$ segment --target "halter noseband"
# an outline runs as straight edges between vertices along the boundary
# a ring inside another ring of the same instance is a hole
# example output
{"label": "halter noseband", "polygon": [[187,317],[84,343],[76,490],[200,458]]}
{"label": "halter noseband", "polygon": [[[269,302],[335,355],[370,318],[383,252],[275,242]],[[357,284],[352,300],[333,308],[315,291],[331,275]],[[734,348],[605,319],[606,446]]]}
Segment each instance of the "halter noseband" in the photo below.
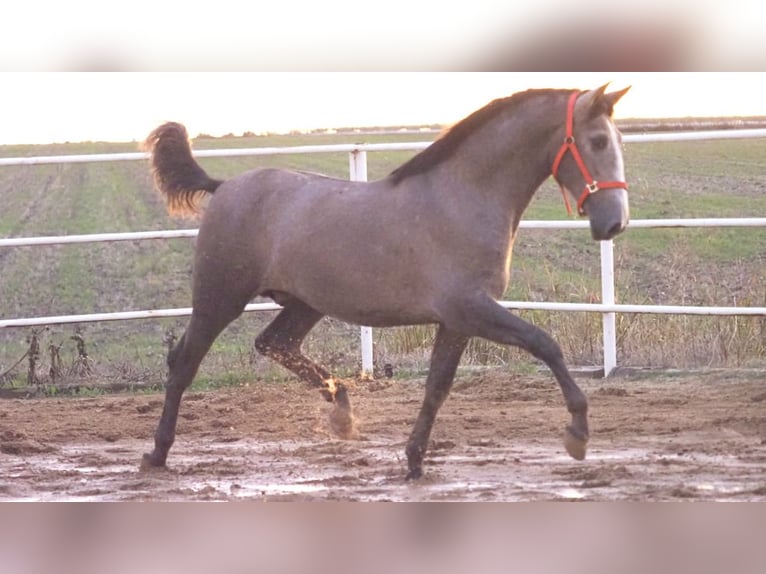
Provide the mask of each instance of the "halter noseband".
{"label": "halter noseband", "polygon": [[579,215],[584,215],[583,205],[588,197],[593,193],[602,189],[617,188],[629,189],[626,182],[617,181],[597,182],[590,174],[576,145],[573,133],[574,111],[576,101],[581,92],[576,91],[571,94],[568,102],[566,122],[566,134],[564,142],[559,150],[553,163],[552,174],[560,186],[568,213],[572,212],[569,200],[564,185],[558,180],[558,170],[561,162],[567,151],[571,153],[586,183],[585,188],[577,201],[577,210]]}

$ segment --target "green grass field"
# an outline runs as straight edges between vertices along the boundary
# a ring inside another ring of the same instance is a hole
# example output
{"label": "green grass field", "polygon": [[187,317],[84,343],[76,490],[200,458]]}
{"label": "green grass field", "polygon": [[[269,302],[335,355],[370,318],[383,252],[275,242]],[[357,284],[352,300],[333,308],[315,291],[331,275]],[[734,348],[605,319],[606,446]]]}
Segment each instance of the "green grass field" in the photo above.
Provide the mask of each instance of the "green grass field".
{"label": "green grass field", "polygon": [[[176,240],[42,247],[0,248],[0,317],[5,318],[189,306],[193,240]],[[145,162],[0,167],[0,237],[133,231],[194,227],[196,222],[170,219],[152,186]],[[766,306],[763,278],[766,270],[766,229],[631,230],[616,240],[617,300],[623,303]],[[726,140],[711,142],[628,144],[625,151],[633,219],[648,218],[761,216],[766,212],[766,140]],[[618,364],[650,367],[763,366],[766,347],[766,319],[624,315],[618,318]],[[512,281],[506,299],[590,302],[599,301],[599,248],[586,231],[523,231],[517,240],[512,267]],[[93,363],[106,376],[160,380],[164,372],[164,333],[171,328],[180,336],[186,320],[165,319],[82,325]],[[199,379],[209,383],[246,378],[256,369],[260,378],[280,378],[285,373],[268,361],[253,354],[251,340],[272,314],[262,313],[241,317],[227,330],[205,362]],[[601,331],[599,315],[531,312],[522,315],[547,329],[559,340],[570,364],[597,365],[601,360]],[[222,179],[256,167],[273,166],[306,169],[340,177],[348,177],[347,154],[315,154],[200,160],[210,174]],[[196,149],[427,140],[434,134],[336,134],[203,139],[195,142]],[[325,319],[307,341],[306,351],[343,375],[359,369],[358,329]],[[426,368],[432,328],[376,330],[376,363],[392,363],[400,373]],[[0,146],[0,157],[137,151],[137,144],[86,143],[43,146]],[[465,363],[505,364],[518,369],[530,368],[530,358],[515,350],[475,340],[467,352]],[[562,219],[567,217],[557,186],[550,181],[543,186],[527,212],[526,219]],[[26,352],[30,329],[0,330],[0,375]],[[53,326],[41,336],[42,363],[48,344],[60,345],[65,364],[74,360],[73,326]],[[369,178],[383,177],[415,152],[375,152],[368,156]],[[24,362],[12,375],[25,377]]]}

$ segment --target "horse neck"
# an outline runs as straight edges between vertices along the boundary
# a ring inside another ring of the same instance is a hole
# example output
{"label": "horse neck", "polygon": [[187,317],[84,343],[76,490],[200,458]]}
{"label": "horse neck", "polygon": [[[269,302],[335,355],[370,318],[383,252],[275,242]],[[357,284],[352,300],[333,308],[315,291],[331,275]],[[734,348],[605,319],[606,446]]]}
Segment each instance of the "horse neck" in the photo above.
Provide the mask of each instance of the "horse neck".
{"label": "horse neck", "polygon": [[[439,166],[433,175],[435,183],[443,189],[448,185],[455,194],[469,194],[474,200],[480,196],[483,207],[499,210],[508,215],[514,229],[535,192],[550,175],[551,165],[551,143],[553,133],[564,124],[563,106],[552,105],[549,97],[545,102],[533,100],[522,104],[512,113],[507,113],[478,129],[463,142],[452,158]],[[559,108],[563,110],[561,115],[550,112]]]}

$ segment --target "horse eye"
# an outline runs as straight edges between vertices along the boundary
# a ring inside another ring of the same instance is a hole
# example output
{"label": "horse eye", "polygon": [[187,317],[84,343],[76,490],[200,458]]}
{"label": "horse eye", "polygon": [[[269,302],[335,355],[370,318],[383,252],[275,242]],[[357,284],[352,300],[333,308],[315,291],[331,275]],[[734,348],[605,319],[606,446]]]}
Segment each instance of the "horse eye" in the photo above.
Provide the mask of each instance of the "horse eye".
{"label": "horse eye", "polygon": [[591,144],[595,151],[602,151],[606,149],[609,143],[608,137],[604,135],[600,135],[593,138],[592,137]]}

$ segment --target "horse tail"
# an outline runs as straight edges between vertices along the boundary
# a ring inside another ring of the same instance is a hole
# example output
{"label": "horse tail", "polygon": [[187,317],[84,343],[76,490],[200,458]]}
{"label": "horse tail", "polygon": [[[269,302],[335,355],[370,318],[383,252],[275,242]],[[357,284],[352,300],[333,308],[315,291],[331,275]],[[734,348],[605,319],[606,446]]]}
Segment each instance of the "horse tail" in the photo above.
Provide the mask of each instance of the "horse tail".
{"label": "horse tail", "polygon": [[158,127],[149,135],[144,144],[144,149],[150,153],[151,167],[156,187],[164,198],[168,211],[172,215],[193,216],[199,213],[199,203],[206,193],[212,194],[224,182],[209,177],[192,156],[191,145],[185,127],[179,123],[169,122]]}

